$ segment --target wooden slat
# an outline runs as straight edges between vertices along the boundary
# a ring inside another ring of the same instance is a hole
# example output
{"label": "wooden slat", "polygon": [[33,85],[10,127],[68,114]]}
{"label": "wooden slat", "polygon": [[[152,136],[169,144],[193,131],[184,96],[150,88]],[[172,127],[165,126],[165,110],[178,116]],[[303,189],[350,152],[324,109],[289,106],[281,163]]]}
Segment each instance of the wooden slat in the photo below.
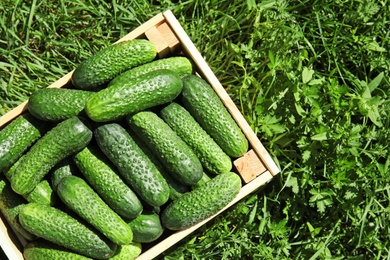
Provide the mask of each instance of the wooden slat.
{"label": "wooden slat", "polygon": [[156,47],[156,48],[159,58],[162,58],[168,56],[170,53],[170,49],[167,42],[166,41],[160,32],[156,27],[152,27],[145,32],[145,36],[147,37],[149,41],[153,42]]}
{"label": "wooden slat", "polygon": [[251,149],[248,152],[241,157],[235,160],[234,161],[233,163],[237,171],[241,176],[245,183],[248,183],[253,180],[267,170],[266,168],[260,159],[254,151],[255,150]]}
{"label": "wooden slat", "polygon": [[230,97],[214,74],[202,56],[184,30],[171,11],[167,11],[163,13],[168,23],[177,36],[181,43],[183,50],[195,63],[198,69],[198,72],[212,86],[246,136],[252,147],[257,153],[272,175],[276,175],[280,171],[275,163],[247,122]]}

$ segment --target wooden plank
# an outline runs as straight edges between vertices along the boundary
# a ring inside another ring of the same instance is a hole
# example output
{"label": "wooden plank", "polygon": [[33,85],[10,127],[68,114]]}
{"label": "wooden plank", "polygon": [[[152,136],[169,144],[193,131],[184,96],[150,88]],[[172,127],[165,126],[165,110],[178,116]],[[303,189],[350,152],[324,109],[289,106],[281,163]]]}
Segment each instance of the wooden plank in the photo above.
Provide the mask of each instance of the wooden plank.
{"label": "wooden plank", "polygon": [[241,157],[233,161],[233,163],[237,171],[241,176],[245,183],[248,183],[253,180],[267,170],[263,163],[262,163],[260,159],[254,151],[255,150],[251,149],[248,152]]}
{"label": "wooden plank", "polygon": [[146,31],[145,34],[149,41],[153,42],[156,47],[156,48],[159,58],[162,58],[168,56],[170,53],[170,49],[167,42],[166,41],[158,29],[154,26]]}
{"label": "wooden plank", "polygon": [[172,30],[167,23],[162,23],[161,25],[157,26],[158,31],[160,31],[160,33],[167,43],[172,53],[176,52],[180,47],[181,46],[180,42]]}
{"label": "wooden plank", "polygon": [[276,175],[280,171],[275,163],[247,122],[230,97],[214,74],[202,56],[184,30],[171,11],[167,11],[163,13],[168,23],[177,36],[181,43],[183,50],[195,63],[198,69],[198,73],[211,85],[219,96],[224,104],[246,136],[252,147],[257,153],[272,175]]}

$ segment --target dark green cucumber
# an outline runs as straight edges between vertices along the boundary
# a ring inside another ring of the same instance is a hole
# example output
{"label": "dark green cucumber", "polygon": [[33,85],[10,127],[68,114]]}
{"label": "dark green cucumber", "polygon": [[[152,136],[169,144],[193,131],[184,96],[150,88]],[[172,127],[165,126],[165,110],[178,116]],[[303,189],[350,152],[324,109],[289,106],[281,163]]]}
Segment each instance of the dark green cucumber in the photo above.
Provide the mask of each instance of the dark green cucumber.
{"label": "dark green cucumber", "polygon": [[159,215],[155,213],[149,212],[151,213],[143,213],[133,220],[128,223],[132,229],[133,233],[133,241],[143,243],[149,243],[154,241],[158,239],[163,233],[164,229],[162,226]]}
{"label": "dark green cucumber", "polygon": [[168,70],[155,70],[135,78],[131,79],[125,83],[121,82],[106,88],[98,92],[88,100],[85,109],[87,114],[93,121],[100,122],[105,122],[115,120],[127,115],[171,101],[179,95],[182,89],[182,84],[181,79],[175,72]]}
{"label": "dark green cucumber", "polygon": [[188,58],[180,56],[171,57],[155,60],[149,63],[144,64],[126,71],[116,76],[113,80],[109,82],[108,87],[112,85],[120,84],[124,84],[131,79],[136,78],[149,72],[160,69],[168,69],[176,72],[178,76],[182,77],[186,75],[191,74],[193,71],[192,63]]}
{"label": "dark green cucumber", "polygon": [[90,147],[86,147],[74,156],[74,161],[87,181],[109,206],[124,219],[132,219],[137,217],[142,212],[143,208],[142,204],[136,195],[117,173],[117,171],[109,160],[105,157],[103,153],[97,149]]}
{"label": "dark green cucumber", "polygon": [[185,229],[209,217],[219,211],[234,199],[241,189],[241,180],[239,176],[232,172],[219,174],[218,175],[203,185],[183,195],[169,204],[163,212],[161,216],[161,220],[164,227],[173,230],[180,230]]}
{"label": "dark green cucumber", "polygon": [[30,203],[23,207],[19,214],[19,218],[20,222],[25,229],[35,235],[63,247],[82,255],[96,259],[107,259],[113,255],[118,246],[110,241],[90,227],[83,224],[78,220],[72,217],[59,209],[46,205],[35,203]]}
{"label": "dark green cucumber", "polygon": [[27,203],[25,199],[13,191],[9,182],[4,175],[0,174],[0,211],[3,216],[8,223],[12,226],[13,230],[27,240],[32,240],[36,238],[36,236],[32,234],[27,231],[20,225],[18,217],[20,211]]}
{"label": "dark green cucumber", "polygon": [[248,141],[243,133],[222,102],[212,87],[203,79],[195,75],[190,75],[183,77],[183,89],[181,97],[184,106],[221,148],[228,155],[235,158],[243,155],[248,149]]}
{"label": "dark green cucumber", "polygon": [[204,172],[201,179],[194,185],[190,188],[194,189],[199,187],[203,185],[209,181],[211,180],[210,176],[208,175]]}
{"label": "dark green cucumber", "polygon": [[66,176],[74,175],[79,176],[80,174],[78,169],[74,162],[72,157],[68,156],[55,165],[50,171],[51,186],[54,191],[56,192],[58,184],[63,177]]}
{"label": "dark green cucumber", "polygon": [[56,200],[56,195],[53,190],[51,186],[47,180],[42,180],[41,182],[37,184],[33,190],[28,194],[25,197],[28,202],[34,202],[48,205],[52,206],[55,204]]}
{"label": "dark green cucumber", "polygon": [[77,88],[87,90],[98,88],[105,84],[124,71],[133,67],[135,67],[151,61],[156,57],[157,52],[154,44],[150,41],[142,39],[136,39],[134,40],[123,41],[104,48],[91,56],[80,64],[75,70],[72,75],[72,83]]}
{"label": "dark green cucumber", "polygon": [[185,185],[182,184],[173,178],[169,172],[157,158],[135,133],[134,133],[130,130],[129,129],[129,133],[133,139],[136,143],[157,168],[167,182],[168,183],[170,192],[169,193],[169,198],[172,200],[178,197],[182,194],[189,191],[189,187]]}
{"label": "dark green cucumber", "polygon": [[14,191],[21,195],[25,195],[31,192],[34,188],[55,165],[63,159],[72,154],[84,148],[89,143],[92,138],[92,131],[87,128],[78,117],[72,117],[58,124],[35,143],[26,154],[21,157],[16,168],[14,170],[11,180],[11,184]]}
{"label": "dark green cucumber", "polygon": [[232,164],[231,159],[199,124],[185,108],[175,102],[173,102],[163,108],[160,112],[161,117],[177,134],[194,152],[201,162],[205,170],[214,174],[218,174],[228,172],[232,169]]}
{"label": "dark green cucumber", "polygon": [[124,245],[118,246],[118,248],[116,253],[114,256],[110,257],[110,260],[134,260],[141,254],[142,250],[142,246],[140,243],[136,242],[132,242],[132,243],[128,245]]}
{"label": "dark green cucumber", "polygon": [[57,187],[57,191],[58,195],[64,204],[93,226],[114,243],[120,245],[131,244],[133,237],[132,230],[122,218],[109,207],[87,183],[82,178],[75,176],[67,176],[62,178]]}
{"label": "dark green cucumber", "polygon": [[149,148],[154,154],[170,172],[173,178],[185,185],[193,185],[201,179],[203,171],[201,163],[189,146],[161,119],[158,115],[150,111],[141,111],[129,117],[128,122],[131,128]]}
{"label": "dark green cucumber", "polygon": [[103,152],[117,168],[119,172],[126,182],[139,197],[151,206],[160,206],[166,203],[169,198],[169,186],[161,174],[156,167],[137,145],[128,132],[121,126],[115,123],[101,125],[95,129],[95,138],[100,148]]}
{"label": "dark green cucumber", "polygon": [[73,252],[48,241],[46,240],[40,239],[29,243],[23,248],[23,255],[25,260],[91,260],[93,259]]}
{"label": "dark green cucumber", "polygon": [[67,119],[71,117],[80,115],[84,108],[87,100],[94,92],[75,89],[57,88],[44,88],[32,93],[29,99],[28,104],[28,109],[31,114],[35,117],[41,120],[46,121],[53,121],[58,122]]}
{"label": "dark green cucumber", "polygon": [[0,132],[0,171],[6,170],[14,164],[35,141],[39,139],[42,135],[47,127],[45,123],[41,122],[33,117],[30,113],[27,112],[17,117],[4,127]]}

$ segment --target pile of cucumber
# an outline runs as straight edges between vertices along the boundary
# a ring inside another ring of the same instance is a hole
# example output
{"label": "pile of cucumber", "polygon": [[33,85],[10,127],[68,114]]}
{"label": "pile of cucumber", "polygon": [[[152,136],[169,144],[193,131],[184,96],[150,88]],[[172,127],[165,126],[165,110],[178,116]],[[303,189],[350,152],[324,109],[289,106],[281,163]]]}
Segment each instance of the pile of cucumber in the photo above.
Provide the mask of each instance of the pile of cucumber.
{"label": "pile of cucumber", "polygon": [[158,59],[154,44],[144,38],[121,42],[101,50],[79,65],[72,74],[72,82],[65,88],[49,88],[36,91],[29,99],[28,110],[0,130],[0,196],[0,211],[17,233],[28,241],[23,252],[25,259],[135,259],[141,252],[142,244],[154,242],[160,238],[165,230],[180,230],[188,228],[217,212],[234,199],[241,189],[241,179],[232,169],[232,159],[242,156],[248,149],[248,141],[210,85],[194,73],[191,61],[182,55]]}

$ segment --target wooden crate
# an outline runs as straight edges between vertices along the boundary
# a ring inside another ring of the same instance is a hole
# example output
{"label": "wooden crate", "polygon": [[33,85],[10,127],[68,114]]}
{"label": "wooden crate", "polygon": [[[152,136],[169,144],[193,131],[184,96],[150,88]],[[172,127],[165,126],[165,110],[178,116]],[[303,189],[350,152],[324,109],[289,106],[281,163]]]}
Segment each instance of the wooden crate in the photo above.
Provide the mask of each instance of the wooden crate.
{"label": "wooden crate", "polygon": [[[273,177],[279,173],[279,169],[274,162],[243,116],[233,102],[204,59],[171,11],[167,11],[157,15],[134,30],[119,40],[118,42],[138,38],[147,38],[156,45],[159,57],[168,57],[176,53],[180,53],[185,55],[194,62],[196,73],[208,82],[214,89],[246,136],[250,144],[249,151],[243,156],[233,161],[234,168],[242,177],[244,184],[241,190],[235,199],[219,212],[195,225],[187,229],[170,234],[161,239],[152,246],[146,248],[137,259],[142,260],[148,260],[153,259],[191,233],[237,202],[257,189],[272,180]],[[22,237],[16,235],[5,221],[4,218],[0,218],[0,244],[3,250],[10,259],[15,260],[23,259],[22,253],[22,249],[26,242]],[[27,109],[28,100],[0,118],[0,129]],[[61,88],[70,82],[73,70],[49,86],[51,88]]]}

